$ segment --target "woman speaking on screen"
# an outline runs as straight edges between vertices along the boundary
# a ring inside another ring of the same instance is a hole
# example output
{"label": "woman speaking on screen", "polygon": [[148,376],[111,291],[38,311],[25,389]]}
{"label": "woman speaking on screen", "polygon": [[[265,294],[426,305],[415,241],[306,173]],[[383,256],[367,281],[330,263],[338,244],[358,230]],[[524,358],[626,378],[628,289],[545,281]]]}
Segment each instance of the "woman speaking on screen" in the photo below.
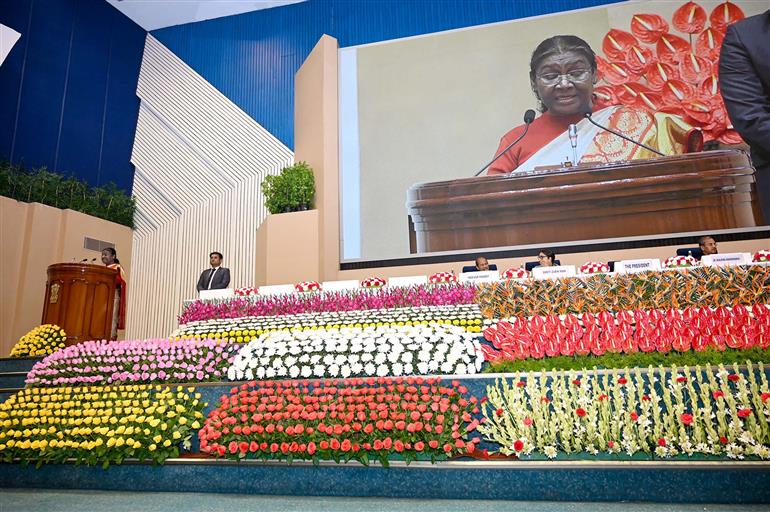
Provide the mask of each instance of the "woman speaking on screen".
{"label": "woman speaking on screen", "polygon": [[[623,106],[611,106],[595,111],[593,89],[598,79],[596,55],[587,42],[574,35],[558,35],[542,41],[533,52],[530,63],[530,82],[542,113],[531,125],[525,137],[490,166],[488,174],[508,173],[515,170],[528,171],[540,166],[553,166],[577,158],[577,163],[602,163],[651,158],[657,155],[648,150],[625,140],[596,126],[585,119],[585,114],[590,111],[594,121],[669,155],[683,153],[699,139],[699,133],[679,117]],[[502,137],[496,156],[523,133],[525,125],[520,125]],[[568,131],[571,124],[575,124],[577,129],[576,147],[571,143]]]}

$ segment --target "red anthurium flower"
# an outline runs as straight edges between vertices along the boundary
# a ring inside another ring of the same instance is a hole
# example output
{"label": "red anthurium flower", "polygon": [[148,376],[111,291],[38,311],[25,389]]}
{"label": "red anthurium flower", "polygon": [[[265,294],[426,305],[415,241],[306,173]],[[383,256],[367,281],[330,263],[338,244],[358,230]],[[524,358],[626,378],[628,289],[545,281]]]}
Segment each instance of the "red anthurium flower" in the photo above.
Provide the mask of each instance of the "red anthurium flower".
{"label": "red anthurium flower", "polygon": [[627,51],[631,46],[639,44],[638,40],[631,33],[616,29],[611,29],[605,36],[603,40],[602,46],[604,54],[614,60],[620,60],[624,59]]}
{"label": "red anthurium flower", "polygon": [[716,400],[716,399],[724,397],[724,393],[720,390],[717,390],[712,393],[712,397]]}
{"label": "red anthurium flower", "polygon": [[684,425],[691,425],[693,422],[693,417],[691,414],[685,413],[680,415],[680,419]]}
{"label": "red anthurium flower", "polygon": [[594,94],[593,105],[597,110],[605,107],[619,104],[619,101],[616,96],[614,91],[614,87],[608,86],[599,86],[594,88],[593,93]]}
{"label": "red anthurium flower", "polygon": [[630,71],[637,74],[644,74],[653,62],[653,55],[651,50],[644,46],[634,45],[630,47],[625,56],[625,63]]}
{"label": "red anthurium flower", "polygon": [[661,16],[656,14],[636,14],[632,17],[631,24],[631,31],[639,40],[645,43],[653,44],[657,42],[661,36],[669,31],[669,26],[665,19]]}
{"label": "red anthurium flower", "polygon": [[739,409],[737,413],[738,417],[745,418],[751,415],[752,411],[752,409],[748,408],[741,408],[743,409]]}
{"label": "red anthurium flower", "polygon": [[618,380],[618,384],[624,385],[627,384],[628,381],[627,380],[625,377],[620,377]]}
{"label": "red anthurium flower", "polygon": [[665,83],[670,80],[678,77],[678,72],[675,67],[668,63],[657,61],[653,61],[645,75],[646,80],[649,88],[654,91],[661,91]]}
{"label": "red anthurium flower", "polygon": [[742,377],[738,374],[729,374],[728,376],[728,380],[731,382],[738,382],[741,378]]}
{"label": "red anthurium flower", "polygon": [[523,420],[524,425],[526,426],[530,426],[533,424],[533,420],[531,418],[527,417]]}
{"label": "red anthurium flower", "polygon": [[676,382],[681,383],[683,383],[687,381],[686,377],[682,376],[680,376],[676,378]]}
{"label": "red anthurium flower", "polygon": [[633,410],[630,414],[630,417],[635,423],[638,419],[638,414],[634,411]]}
{"label": "red anthurium flower", "polygon": [[517,387],[521,388],[526,386],[526,382],[521,380],[520,379],[517,383]]}
{"label": "red anthurium flower", "polygon": [[694,90],[693,86],[679,79],[671,79],[663,84],[661,91],[662,98],[667,105],[678,105],[682,102],[690,98],[694,95]]}
{"label": "red anthurium flower", "polygon": [[682,79],[692,84],[700,84],[711,75],[712,67],[711,61],[703,57],[698,56],[690,52],[683,57],[679,64],[679,71]]}
{"label": "red anthurium flower", "polygon": [[742,137],[738,133],[738,132],[731,128],[729,128],[719,136],[718,141],[724,144],[732,145],[733,144],[739,144],[743,142]]}
{"label": "red anthurium flower", "polygon": [[724,37],[721,33],[711,28],[706,28],[698,37],[695,44],[696,54],[707,59],[712,60],[718,59],[721,49],[722,42]]}
{"label": "red anthurium flower", "polygon": [[661,62],[672,64],[678,64],[681,60],[683,56],[691,51],[690,44],[684,39],[678,36],[671,34],[666,34],[659,39],[656,45],[656,53]]}
{"label": "red anthurium flower", "polygon": [[674,12],[672,21],[675,28],[681,32],[692,34],[699,33],[704,29],[707,19],[707,15],[704,9],[696,3],[691,1],[686,3],[680,7]]}
{"label": "red anthurium flower", "polygon": [[575,411],[576,415],[580,417],[584,417],[586,415],[586,411],[582,408],[577,408]]}
{"label": "red anthurium flower", "polygon": [[514,449],[516,452],[520,452],[524,449],[524,445],[523,441],[519,440],[516,440],[514,443]]}
{"label": "red anthurium flower", "polygon": [[723,444],[727,444],[728,442],[728,441],[727,437],[721,436],[719,439],[720,443]]}
{"label": "red anthurium flower", "polygon": [[741,8],[733,2],[727,1],[716,6],[710,15],[709,19],[712,27],[723,32],[727,26],[740,20],[746,17]]}
{"label": "red anthurium flower", "polygon": [[572,381],[572,384],[576,386],[580,386],[581,385],[581,381],[580,379],[576,379]]}
{"label": "red anthurium flower", "polygon": [[500,415],[501,417],[504,412],[505,411],[501,408],[498,408],[495,412],[495,414],[499,417]]}
{"label": "red anthurium flower", "polygon": [[659,446],[664,447],[666,446],[666,442],[665,438],[659,438],[658,442],[657,442]]}
{"label": "red anthurium flower", "polygon": [[712,118],[712,109],[708,102],[701,100],[686,100],[682,102],[682,107],[687,116],[700,123],[706,124],[710,122]]}
{"label": "red anthurium flower", "polygon": [[620,85],[630,81],[638,80],[639,75],[630,70],[623,59],[623,61],[613,61],[608,63],[604,73],[603,74],[603,79],[611,85]]}
{"label": "red anthurium flower", "polygon": [[770,393],[762,393],[761,395],[761,399],[763,403],[768,402],[766,401],[770,400]]}
{"label": "red anthurium flower", "polygon": [[703,81],[698,88],[698,92],[702,97],[718,96],[720,91],[719,84],[717,76],[712,74]]}
{"label": "red anthurium flower", "polygon": [[609,448],[613,448],[614,446],[614,442],[610,440],[610,441],[607,442],[608,449]]}

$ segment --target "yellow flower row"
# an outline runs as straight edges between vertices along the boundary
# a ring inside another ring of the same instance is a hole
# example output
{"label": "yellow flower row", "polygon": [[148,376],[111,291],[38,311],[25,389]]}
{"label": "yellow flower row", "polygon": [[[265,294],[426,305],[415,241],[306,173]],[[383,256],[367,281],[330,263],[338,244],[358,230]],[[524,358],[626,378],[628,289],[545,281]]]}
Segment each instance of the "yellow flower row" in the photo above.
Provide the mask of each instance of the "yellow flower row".
{"label": "yellow flower row", "polygon": [[62,328],[52,324],[45,324],[35,328],[20,338],[11,351],[11,357],[20,357],[44,355],[48,355],[65,346],[66,334]]}
{"label": "yellow flower row", "polygon": [[0,405],[0,460],[9,461],[16,460],[45,462],[62,462],[72,459],[89,464],[121,462],[127,457],[163,462],[167,457],[179,455],[179,440],[189,440],[193,431],[199,429],[205,405],[193,388],[184,389],[179,386],[174,392],[171,388],[134,385],[128,386],[69,388],[39,388],[25,389]]}

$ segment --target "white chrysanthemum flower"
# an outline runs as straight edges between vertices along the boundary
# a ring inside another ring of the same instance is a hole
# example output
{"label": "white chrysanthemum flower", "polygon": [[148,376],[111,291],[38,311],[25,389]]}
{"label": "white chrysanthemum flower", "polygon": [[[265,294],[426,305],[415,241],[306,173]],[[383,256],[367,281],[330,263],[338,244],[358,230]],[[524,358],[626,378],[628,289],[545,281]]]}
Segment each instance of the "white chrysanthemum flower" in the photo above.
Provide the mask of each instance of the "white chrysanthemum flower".
{"label": "white chrysanthemum flower", "polygon": [[376,375],[380,377],[384,377],[388,375],[388,367],[385,365],[381,365],[377,367],[377,370]]}
{"label": "white chrysanthemum flower", "polygon": [[298,366],[294,365],[290,367],[289,368],[289,374],[291,378],[296,378],[298,377],[300,373],[300,369]]}

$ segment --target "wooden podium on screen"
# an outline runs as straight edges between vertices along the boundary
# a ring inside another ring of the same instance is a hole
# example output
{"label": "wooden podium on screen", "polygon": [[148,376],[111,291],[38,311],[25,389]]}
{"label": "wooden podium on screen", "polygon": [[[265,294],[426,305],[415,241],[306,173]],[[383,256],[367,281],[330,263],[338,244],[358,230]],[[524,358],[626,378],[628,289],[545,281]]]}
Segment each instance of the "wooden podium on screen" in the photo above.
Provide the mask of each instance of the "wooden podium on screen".
{"label": "wooden podium on screen", "polygon": [[94,264],[68,263],[49,265],[47,272],[47,280],[42,322],[55,324],[63,328],[67,336],[66,344],[70,345],[89,340],[109,339],[111,334],[117,270]]}
{"label": "wooden podium on screen", "polygon": [[588,240],[761,226],[763,219],[757,197],[754,170],[746,153],[735,150],[724,150],[617,163],[533,171],[412,185],[407,194],[411,253],[419,253],[579,240]]}

